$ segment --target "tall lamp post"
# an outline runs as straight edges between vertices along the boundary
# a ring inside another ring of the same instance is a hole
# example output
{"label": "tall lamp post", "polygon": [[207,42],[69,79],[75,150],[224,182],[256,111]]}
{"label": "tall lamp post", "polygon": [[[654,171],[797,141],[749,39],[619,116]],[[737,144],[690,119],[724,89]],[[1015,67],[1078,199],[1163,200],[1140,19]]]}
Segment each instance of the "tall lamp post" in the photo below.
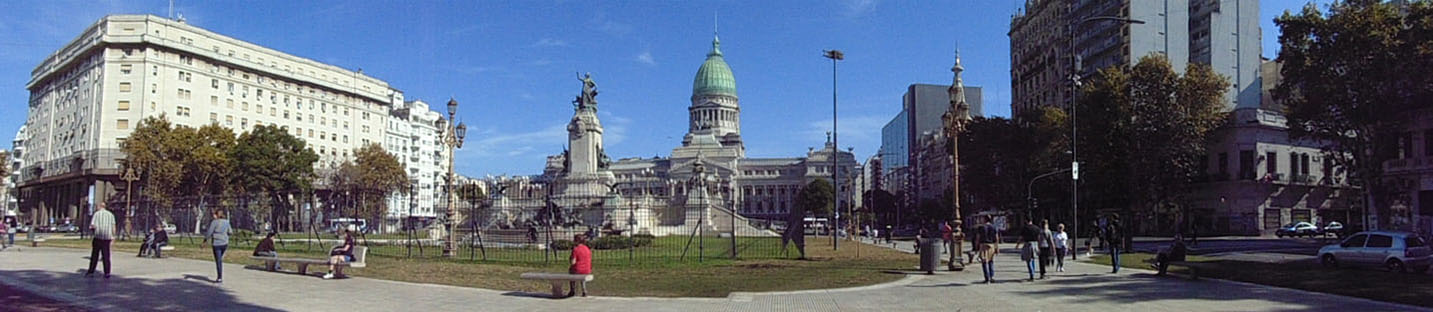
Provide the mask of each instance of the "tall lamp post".
{"label": "tall lamp post", "polygon": [[447,238],[442,253],[442,257],[452,257],[456,248],[457,210],[455,203],[457,199],[452,187],[455,181],[454,162],[454,151],[462,147],[466,130],[466,124],[459,122],[455,123],[455,117],[459,103],[453,98],[447,103],[448,115],[447,120],[439,118],[438,125],[442,132],[442,143],[447,149],[447,155],[448,165],[446,185],[447,211],[445,215],[445,227],[447,231]]}
{"label": "tall lamp post", "polygon": [[824,50],[824,57],[832,60],[833,87],[832,90],[832,100],[833,114],[831,168],[832,172],[832,176],[831,183],[835,189],[833,195],[833,214],[834,214],[831,237],[834,250],[838,249],[837,233],[834,229],[839,227],[840,221],[840,216],[838,204],[841,192],[840,188],[839,175],[840,168],[838,163],[839,155],[837,136],[837,99],[836,86],[837,76],[836,63],[840,60],[844,60],[844,54],[841,50]]}
{"label": "tall lamp post", "polygon": [[1079,168],[1077,143],[1077,96],[1081,84],[1079,71],[1081,66],[1081,61],[1076,49],[1076,28],[1084,24],[1095,21],[1115,21],[1125,24],[1144,24],[1145,21],[1115,16],[1095,16],[1084,19],[1070,27],[1070,41],[1069,45],[1072,64],[1070,76],[1071,84],[1071,101],[1069,106],[1071,119],[1071,147],[1072,163],[1071,167],[1072,209],[1072,230],[1075,234],[1075,238],[1079,239],[1078,202],[1078,186]]}
{"label": "tall lamp post", "polygon": [[139,179],[133,168],[127,168],[121,179],[122,180],[126,181],[126,206],[125,208],[127,217],[125,224],[126,229],[125,232],[126,237],[133,232],[132,225],[134,222],[134,217],[135,215],[132,204],[132,183]]}
{"label": "tall lamp post", "polygon": [[942,115],[943,124],[946,137],[950,140],[952,191],[951,206],[953,210],[953,217],[951,251],[948,267],[949,271],[962,271],[963,267],[960,253],[964,236],[962,230],[963,220],[960,208],[960,168],[958,144],[960,135],[971,120],[969,112],[970,107],[966,101],[961,74],[963,70],[957,49],[954,64],[951,70],[953,74],[953,83],[948,89],[950,104],[947,112]]}

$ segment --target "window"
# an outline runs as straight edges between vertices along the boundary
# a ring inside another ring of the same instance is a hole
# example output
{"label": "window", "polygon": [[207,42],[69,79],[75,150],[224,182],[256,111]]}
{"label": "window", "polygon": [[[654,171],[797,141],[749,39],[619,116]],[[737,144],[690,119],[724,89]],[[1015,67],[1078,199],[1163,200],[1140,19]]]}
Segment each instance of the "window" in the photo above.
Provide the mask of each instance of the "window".
{"label": "window", "polygon": [[119,85],[119,91],[122,92],[127,93],[132,91],[132,84],[128,82],[121,82]]}
{"label": "window", "polygon": [[231,115],[226,115],[225,118],[225,125],[228,126],[232,126],[233,122],[233,116]]}
{"label": "window", "polygon": [[1392,248],[1392,236],[1380,235],[1374,234],[1376,235],[1369,235],[1367,243],[1366,248]]}
{"label": "window", "polygon": [[116,122],[116,128],[120,130],[124,130],[129,128],[128,121],[127,119],[118,119]]}
{"label": "window", "polygon": [[234,108],[234,101],[231,99],[226,99],[226,107],[230,109]]}
{"label": "window", "polygon": [[216,79],[211,79],[211,87],[214,89],[218,89],[219,87],[219,81]]}
{"label": "window", "polygon": [[121,74],[123,74],[127,75],[132,73],[132,65],[128,64],[122,64],[120,67]]}
{"label": "window", "polygon": [[1426,245],[1426,243],[1421,237],[1417,236],[1406,236],[1405,239],[1405,247],[1411,248],[1422,247]]}
{"label": "window", "polygon": [[1308,175],[1309,173],[1310,162],[1310,158],[1309,154],[1305,153],[1301,155],[1301,159],[1300,174],[1304,175]]}
{"label": "window", "polygon": [[1228,173],[1229,162],[1228,159],[1228,153],[1222,152],[1218,154],[1218,163],[1219,169],[1218,173],[1222,175],[1227,175]]}
{"label": "window", "polygon": [[209,118],[210,122],[213,123],[217,123],[218,121],[217,113],[210,113]]}
{"label": "window", "polygon": [[314,133],[313,129],[308,129],[307,131],[307,135],[309,138],[313,138],[314,137]]}
{"label": "window", "polygon": [[1279,228],[1282,223],[1281,209],[1275,208],[1264,208],[1263,223],[1265,230],[1275,229]]}
{"label": "window", "polygon": [[1368,235],[1364,234],[1358,234],[1344,241],[1340,246],[1346,248],[1362,248],[1367,240]]}
{"label": "window", "polygon": [[216,96],[211,96],[211,106],[217,106],[218,104],[218,97]]}
{"label": "window", "polygon": [[270,112],[270,116],[276,116],[276,113],[277,111],[275,107],[270,107],[269,112]]}
{"label": "window", "polygon": [[241,129],[247,129],[248,123],[248,119],[246,118],[241,118]]}
{"label": "window", "polygon": [[1274,152],[1266,152],[1266,173],[1273,176],[1277,179],[1277,154]]}
{"label": "window", "polygon": [[246,102],[242,102],[241,106],[241,110],[244,111],[248,111],[249,109],[249,104]]}
{"label": "window", "polygon": [[126,100],[120,100],[119,102],[118,100],[117,110],[120,111],[129,111],[130,109],[130,101]]}
{"label": "window", "polygon": [[1299,154],[1291,152],[1289,155],[1289,171],[1290,175],[1297,175],[1299,172]]}
{"label": "window", "polygon": [[1250,150],[1240,150],[1239,167],[1239,180],[1255,180],[1254,151]]}

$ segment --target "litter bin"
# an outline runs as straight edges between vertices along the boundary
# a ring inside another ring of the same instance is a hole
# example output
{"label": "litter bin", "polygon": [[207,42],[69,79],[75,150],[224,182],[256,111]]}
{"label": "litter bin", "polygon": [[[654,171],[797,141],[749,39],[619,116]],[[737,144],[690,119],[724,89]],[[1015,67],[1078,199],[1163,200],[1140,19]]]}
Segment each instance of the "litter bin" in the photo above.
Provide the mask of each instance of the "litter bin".
{"label": "litter bin", "polygon": [[933,274],[933,272],[939,264],[942,251],[941,245],[944,240],[937,238],[922,238],[918,243],[920,258],[919,270],[928,272],[926,274]]}

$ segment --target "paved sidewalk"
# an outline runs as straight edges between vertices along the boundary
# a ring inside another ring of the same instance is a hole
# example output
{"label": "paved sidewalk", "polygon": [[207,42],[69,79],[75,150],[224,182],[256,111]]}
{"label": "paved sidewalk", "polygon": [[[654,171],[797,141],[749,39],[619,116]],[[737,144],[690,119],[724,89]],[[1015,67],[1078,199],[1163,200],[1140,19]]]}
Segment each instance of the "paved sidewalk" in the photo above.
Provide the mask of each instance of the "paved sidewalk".
{"label": "paved sidewalk", "polygon": [[[1051,279],[1034,282],[1018,281],[1026,277],[1023,266],[1013,252],[1003,253],[997,264],[997,284],[978,284],[978,268],[960,273],[938,272],[932,276],[914,275],[893,283],[849,289],[772,293],[735,293],[726,298],[627,298],[597,297],[556,300],[537,294],[385,281],[359,277],[343,280],[325,280],[312,276],[272,273],[230,264],[225,267],[226,279],[222,285],[209,282],[214,274],[214,263],[200,260],[136,258],[117,250],[113,279],[83,279],[81,270],[87,265],[87,250],[52,248],[21,248],[0,252],[0,282],[95,310],[114,311],[164,310],[175,311],[443,311],[466,310],[499,311],[992,311],[998,310],[1125,311],[1278,311],[1305,310],[1412,311],[1421,309],[1352,298],[1230,282],[1151,277],[1149,273],[1129,270],[1117,275],[1108,273],[1109,267],[1078,263],[1067,263],[1068,272],[1054,273]],[[230,257],[245,255],[238,251]]]}

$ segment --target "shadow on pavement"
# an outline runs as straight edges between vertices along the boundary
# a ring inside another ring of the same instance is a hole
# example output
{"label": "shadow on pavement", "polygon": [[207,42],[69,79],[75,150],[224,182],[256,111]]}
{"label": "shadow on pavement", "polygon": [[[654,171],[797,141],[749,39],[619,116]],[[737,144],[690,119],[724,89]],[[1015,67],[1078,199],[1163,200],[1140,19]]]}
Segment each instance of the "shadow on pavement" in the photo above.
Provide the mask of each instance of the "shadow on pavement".
{"label": "shadow on pavement", "polygon": [[58,292],[68,294],[103,310],[123,309],[145,311],[281,311],[245,303],[241,303],[228,291],[209,281],[207,277],[197,277],[204,282],[192,281],[189,274],[183,279],[154,280],[131,278],[115,275],[108,279],[97,277],[85,278],[82,273],[65,273],[36,270],[21,270],[19,271],[0,271],[0,274],[29,283],[38,292]]}
{"label": "shadow on pavement", "polygon": [[[1319,309],[1315,302],[1301,296],[1290,296],[1286,290],[1270,287],[1231,287],[1227,284],[1166,278],[1147,273],[1137,273],[1128,275],[1103,275],[1085,276],[1077,279],[1067,278],[1050,279],[1039,283],[1056,286],[1037,290],[1017,291],[1021,294],[1031,296],[1056,297],[1079,295],[1071,299],[1077,304],[1133,303],[1166,300],[1189,300],[1234,301],[1240,300],[1269,301],[1287,304],[1287,308],[1275,309],[1275,311],[1305,311],[1311,309]],[[1199,308],[1190,306],[1191,311]]]}
{"label": "shadow on pavement", "polygon": [[515,291],[510,291],[502,294],[503,296],[520,297],[530,298],[549,299],[565,299],[570,297],[563,296],[559,297],[555,297],[550,294],[546,293],[538,293]]}

